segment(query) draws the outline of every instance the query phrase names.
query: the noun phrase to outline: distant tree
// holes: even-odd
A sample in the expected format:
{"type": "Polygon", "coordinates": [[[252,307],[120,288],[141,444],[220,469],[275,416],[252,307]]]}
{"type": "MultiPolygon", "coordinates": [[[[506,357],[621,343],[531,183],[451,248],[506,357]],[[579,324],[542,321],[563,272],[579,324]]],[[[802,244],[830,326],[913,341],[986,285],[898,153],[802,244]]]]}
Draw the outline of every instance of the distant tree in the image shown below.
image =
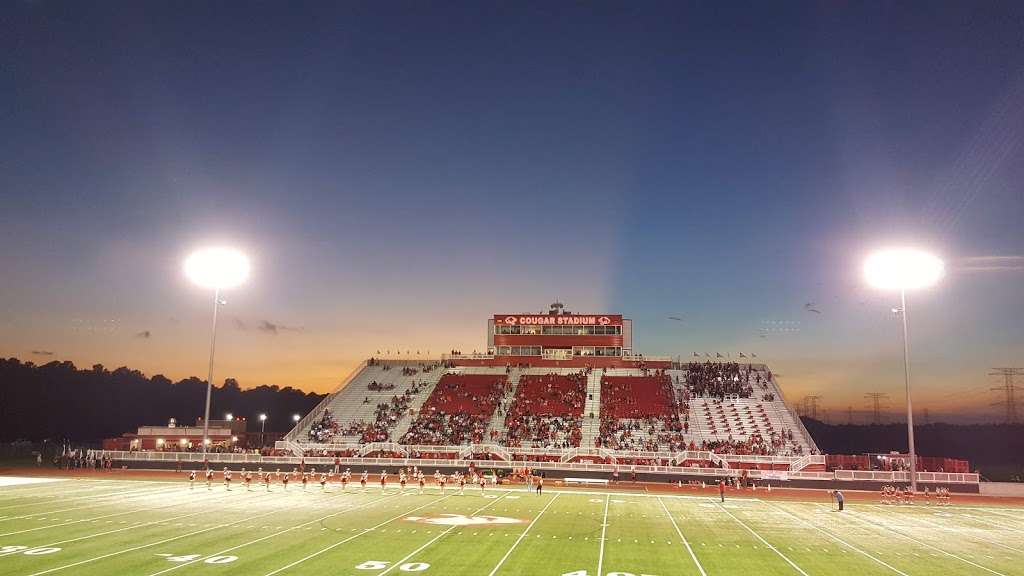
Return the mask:
{"type": "MultiPolygon", "coordinates": [[[[94,441],[132,431],[142,425],[163,425],[172,418],[183,424],[195,422],[203,413],[207,383],[193,376],[174,383],[161,373],[148,378],[142,372],[124,367],[109,371],[98,363],[89,370],[79,370],[70,362],[55,361],[40,366],[14,358],[0,359],[0,442],[21,439],[66,438],[78,441],[94,441]]],[[[294,389],[263,385],[244,391],[235,379],[229,377],[221,387],[214,387],[211,402],[211,418],[218,418],[228,411],[255,422],[258,413],[268,413],[267,430],[281,432],[292,427],[291,414],[309,412],[324,396],[294,389]]]]}

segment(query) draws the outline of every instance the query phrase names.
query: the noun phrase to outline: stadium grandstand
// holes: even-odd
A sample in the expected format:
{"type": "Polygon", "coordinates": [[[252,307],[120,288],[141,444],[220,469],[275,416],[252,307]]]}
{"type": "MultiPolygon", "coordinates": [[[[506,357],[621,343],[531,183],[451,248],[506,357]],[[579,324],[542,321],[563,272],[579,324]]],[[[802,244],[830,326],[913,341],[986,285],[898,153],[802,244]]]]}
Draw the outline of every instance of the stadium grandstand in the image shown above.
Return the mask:
{"type": "MultiPolygon", "coordinates": [[[[527,468],[567,482],[606,483],[626,474],[637,481],[705,484],[722,480],[794,487],[834,487],[865,489],[908,481],[909,456],[896,453],[854,456],[822,454],[800,419],[790,408],[771,368],[747,359],[683,359],[644,355],[633,350],[631,321],[618,314],[573,314],[556,302],[545,313],[495,314],[487,322],[487,352],[466,354],[455,351],[433,359],[368,358],[272,447],[248,454],[235,448],[201,453],[187,437],[167,443],[177,430],[140,428],[138,434],[112,440],[102,457],[130,467],[179,466],[191,461],[240,466],[326,466],[332,469],[376,470],[396,466],[415,466],[446,470],[475,465],[515,476],[527,468]]],[[[918,457],[918,482],[965,492],[978,492],[979,474],[969,472],[967,461],[918,457]]]]}
{"type": "Polygon", "coordinates": [[[498,314],[489,320],[487,354],[450,354],[436,360],[387,360],[372,358],[364,362],[293,429],[278,446],[297,455],[399,453],[479,453],[543,460],[636,461],[688,460],[689,453],[704,453],[701,459],[712,461],[722,456],[755,458],[748,461],[781,464],[817,462],[818,447],[791,409],[767,365],[726,361],[681,362],[665,357],[647,356],[633,352],[631,321],[613,314],[572,314],[557,302],[544,314],[498,314]]]}

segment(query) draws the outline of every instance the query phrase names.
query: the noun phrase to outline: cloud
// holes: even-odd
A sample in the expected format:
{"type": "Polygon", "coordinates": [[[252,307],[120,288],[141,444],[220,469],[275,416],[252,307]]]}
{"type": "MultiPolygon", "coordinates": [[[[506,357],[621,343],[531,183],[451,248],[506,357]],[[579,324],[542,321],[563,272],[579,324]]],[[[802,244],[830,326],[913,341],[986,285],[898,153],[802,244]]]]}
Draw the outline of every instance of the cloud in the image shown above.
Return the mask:
{"type": "Polygon", "coordinates": [[[233,321],[235,328],[241,331],[248,331],[248,326],[245,321],[237,317],[233,317],[233,321]]]}
{"type": "Polygon", "coordinates": [[[299,328],[285,325],[269,321],[270,320],[261,320],[257,328],[257,329],[268,334],[276,335],[280,332],[286,331],[297,332],[302,330],[299,328]]]}
{"type": "Polygon", "coordinates": [[[138,338],[149,339],[151,336],[151,331],[147,330],[145,330],[134,335],[138,338]]]}
{"type": "Polygon", "coordinates": [[[32,355],[41,356],[53,356],[54,352],[46,350],[32,350],[31,353],[32,355]]]}
{"type": "Polygon", "coordinates": [[[965,272],[993,272],[1016,271],[1024,271],[1024,255],[989,255],[987,256],[979,256],[967,257],[960,260],[954,268],[956,271],[965,272]]]}

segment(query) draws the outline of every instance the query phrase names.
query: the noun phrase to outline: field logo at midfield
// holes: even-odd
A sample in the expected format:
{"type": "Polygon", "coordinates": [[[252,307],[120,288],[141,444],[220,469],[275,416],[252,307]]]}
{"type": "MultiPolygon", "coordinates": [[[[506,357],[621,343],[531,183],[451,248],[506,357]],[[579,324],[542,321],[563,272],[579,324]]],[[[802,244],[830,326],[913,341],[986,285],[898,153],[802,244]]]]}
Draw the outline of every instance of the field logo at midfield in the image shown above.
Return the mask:
{"type": "Polygon", "coordinates": [[[421,523],[438,525],[457,526],[475,526],[494,525],[515,524],[526,523],[526,520],[505,517],[484,515],[472,516],[467,516],[459,514],[442,514],[438,516],[426,517],[409,516],[405,520],[421,523]]]}

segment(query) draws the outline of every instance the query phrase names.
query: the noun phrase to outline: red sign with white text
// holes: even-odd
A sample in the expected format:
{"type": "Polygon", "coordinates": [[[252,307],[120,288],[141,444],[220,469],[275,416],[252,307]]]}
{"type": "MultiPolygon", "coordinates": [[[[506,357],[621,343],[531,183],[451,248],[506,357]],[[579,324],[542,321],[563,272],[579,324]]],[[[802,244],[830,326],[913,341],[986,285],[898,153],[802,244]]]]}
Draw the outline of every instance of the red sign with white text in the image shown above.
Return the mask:
{"type": "Polygon", "coordinates": [[[622,315],[582,314],[540,315],[505,314],[498,314],[494,316],[495,325],[530,325],[551,326],[622,325],[622,315]]]}

